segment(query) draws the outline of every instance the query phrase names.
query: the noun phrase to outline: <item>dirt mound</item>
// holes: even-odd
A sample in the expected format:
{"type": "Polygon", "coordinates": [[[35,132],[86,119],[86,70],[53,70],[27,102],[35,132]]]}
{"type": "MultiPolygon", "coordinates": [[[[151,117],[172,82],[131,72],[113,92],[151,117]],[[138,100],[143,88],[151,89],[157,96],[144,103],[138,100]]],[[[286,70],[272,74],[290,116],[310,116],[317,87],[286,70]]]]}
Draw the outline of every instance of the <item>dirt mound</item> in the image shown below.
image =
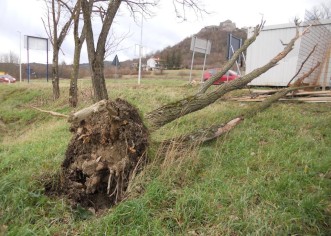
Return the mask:
{"type": "Polygon", "coordinates": [[[110,207],[123,199],[126,190],[130,180],[141,168],[146,161],[146,153],[148,142],[148,133],[136,109],[127,102],[118,98],[116,101],[108,101],[104,100],[90,107],[76,113],[68,120],[72,123],[70,131],[74,134],[67,148],[65,159],[62,164],[62,172],[56,184],[46,185],[46,191],[51,194],[65,194],[73,205],[79,204],[84,207],[92,207],[96,210],[110,207]]]}

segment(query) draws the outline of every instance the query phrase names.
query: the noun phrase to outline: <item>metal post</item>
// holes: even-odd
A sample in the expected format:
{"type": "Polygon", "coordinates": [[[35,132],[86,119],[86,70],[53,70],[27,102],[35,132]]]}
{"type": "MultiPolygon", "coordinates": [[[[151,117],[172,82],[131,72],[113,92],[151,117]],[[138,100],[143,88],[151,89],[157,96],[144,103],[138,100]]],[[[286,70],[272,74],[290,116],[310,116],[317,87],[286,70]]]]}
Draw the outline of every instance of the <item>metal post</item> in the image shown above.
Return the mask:
{"type": "Polygon", "coordinates": [[[20,39],[19,37],[19,46],[20,44],[19,49],[20,54],[19,57],[19,68],[20,82],[22,82],[22,70],[21,55],[21,33],[22,32],[18,31],[20,39]]]}
{"type": "Polygon", "coordinates": [[[208,47],[209,41],[208,39],[206,42],[206,45],[205,54],[203,67],[201,79],[201,86],[203,82],[203,75],[204,73],[206,60],[208,47]]]}
{"type": "Polygon", "coordinates": [[[27,68],[28,78],[27,76],[28,80],[28,84],[30,81],[30,71],[29,56],[29,36],[27,36],[27,68]]]}
{"type": "MultiPolygon", "coordinates": [[[[237,59],[235,62],[236,64],[237,70],[239,75],[241,76],[240,68],[239,67],[237,59]]],[[[233,54],[232,55],[234,54],[234,50],[232,46],[233,45],[230,46],[233,54]]]]}
{"type": "Polygon", "coordinates": [[[196,37],[194,37],[193,50],[192,59],[191,63],[191,67],[189,81],[191,84],[192,80],[192,74],[193,64],[195,52],[195,49],[196,37]]]}
{"type": "Polygon", "coordinates": [[[139,53],[139,65],[138,80],[138,85],[140,85],[141,81],[141,77],[142,61],[141,63],[142,59],[142,39],[143,35],[142,37],[143,33],[143,10],[141,13],[141,33],[140,38],[139,53]]]}
{"type": "Polygon", "coordinates": [[[46,77],[47,83],[49,81],[48,66],[49,62],[48,64],[48,38],[46,41],[47,44],[46,47],[47,54],[46,52],[47,56],[47,57],[46,72],[46,77]]]}

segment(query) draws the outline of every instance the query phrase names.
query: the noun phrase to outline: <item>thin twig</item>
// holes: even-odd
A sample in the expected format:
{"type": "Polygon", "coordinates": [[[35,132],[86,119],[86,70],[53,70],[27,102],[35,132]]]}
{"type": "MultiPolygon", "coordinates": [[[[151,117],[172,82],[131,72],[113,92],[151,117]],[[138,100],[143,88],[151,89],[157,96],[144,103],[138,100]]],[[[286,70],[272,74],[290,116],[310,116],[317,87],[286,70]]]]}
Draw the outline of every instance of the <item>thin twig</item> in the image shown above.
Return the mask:
{"type": "Polygon", "coordinates": [[[64,114],[52,111],[44,110],[33,106],[29,106],[32,108],[41,112],[49,114],[53,116],[61,117],[64,118],[68,118],[69,116],[64,114]]]}
{"type": "Polygon", "coordinates": [[[316,44],[306,58],[302,63],[298,71],[297,72],[291,79],[288,83],[287,86],[291,86],[290,85],[293,80],[300,72],[307,60],[308,60],[315,50],[317,46],[317,44],[316,44]]]}

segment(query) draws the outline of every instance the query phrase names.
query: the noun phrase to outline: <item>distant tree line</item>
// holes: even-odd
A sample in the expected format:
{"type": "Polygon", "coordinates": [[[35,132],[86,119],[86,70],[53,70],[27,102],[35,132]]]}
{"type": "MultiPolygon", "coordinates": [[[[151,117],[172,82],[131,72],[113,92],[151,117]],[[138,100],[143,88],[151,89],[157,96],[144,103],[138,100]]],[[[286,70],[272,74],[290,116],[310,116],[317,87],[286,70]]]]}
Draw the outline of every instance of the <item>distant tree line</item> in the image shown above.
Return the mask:
{"type": "Polygon", "coordinates": [[[6,53],[0,54],[0,63],[9,63],[18,64],[19,62],[19,58],[16,54],[11,51],[8,53],[6,53]]]}
{"type": "Polygon", "coordinates": [[[164,55],[162,55],[161,60],[162,61],[164,62],[164,67],[168,69],[180,69],[182,66],[182,55],[181,51],[172,50],[170,51],[165,51],[164,55]]]}

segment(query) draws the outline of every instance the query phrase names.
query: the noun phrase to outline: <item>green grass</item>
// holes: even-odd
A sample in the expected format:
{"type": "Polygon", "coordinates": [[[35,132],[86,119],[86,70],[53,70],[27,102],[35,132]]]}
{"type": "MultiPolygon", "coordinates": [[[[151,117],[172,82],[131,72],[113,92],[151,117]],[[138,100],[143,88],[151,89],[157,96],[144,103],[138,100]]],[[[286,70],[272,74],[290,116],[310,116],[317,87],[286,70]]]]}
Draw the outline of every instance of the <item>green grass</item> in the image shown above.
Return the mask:
{"type": "MultiPolygon", "coordinates": [[[[252,118],[246,120],[224,137],[196,148],[191,152],[184,152],[178,159],[158,154],[156,146],[151,146],[150,155],[151,162],[136,180],[136,187],[144,191],[134,192],[133,197],[97,217],[83,208],[71,209],[64,199],[50,198],[44,194],[43,179],[58,173],[70,137],[69,126],[64,119],[52,117],[29,108],[31,105],[67,114],[91,103],[91,84],[89,80],[79,80],[80,106],[74,110],[67,105],[69,81],[61,81],[61,97],[57,102],[52,101],[51,84],[44,81],[33,81],[29,84],[0,84],[0,236],[5,232],[9,235],[222,235],[331,235],[331,104],[277,103],[267,110],[252,118]]],[[[137,86],[136,78],[126,78],[107,81],[110,98],[120,97],[134,104],[143,114],[161,105],[194,93],[198,88],[185,85],[187,81],[181,78],[171,79],[159,76],[154,80],[150,78],[142,80],[142,86],[137,86]]],[[[254,105],[235,102],[219,101],[207,108],[189,115],[167,125],[153,134],[151,139],[160,140],[214,124],[224,122],[254,105]]]]}

